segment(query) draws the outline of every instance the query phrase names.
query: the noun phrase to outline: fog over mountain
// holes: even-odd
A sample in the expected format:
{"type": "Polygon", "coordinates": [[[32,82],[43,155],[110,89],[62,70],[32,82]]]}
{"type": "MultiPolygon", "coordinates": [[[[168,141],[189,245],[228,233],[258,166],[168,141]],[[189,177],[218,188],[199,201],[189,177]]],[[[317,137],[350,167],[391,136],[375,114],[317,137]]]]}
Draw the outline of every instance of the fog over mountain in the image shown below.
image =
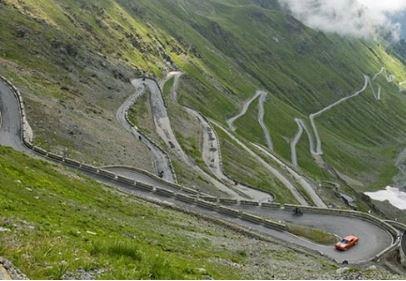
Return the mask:
{"type": "Polygon", "coordinates": [[[397,42],[403,34],[402,23],[405,22],[404,17],[397,18],[393,17],[406,10],[406,1],[398,0],[379,1],[371,0],[338,0],[334,1],[326,0],[304,0],[300,1],[292,0],[278,0],[284,7],[291,11],[294,16],[310,27],[327,32],[337,33],[344,36],[350,36],[360,38],[372,38],[383,37],[397,42]]]}
{"type": "Polygon", "coordinates": [[[401,29],[400,36],[402,39],[406,39],[406,11],[401,11],[403,12],[397,13],[393,16],[393,20],[401,25],[401,29]]]}

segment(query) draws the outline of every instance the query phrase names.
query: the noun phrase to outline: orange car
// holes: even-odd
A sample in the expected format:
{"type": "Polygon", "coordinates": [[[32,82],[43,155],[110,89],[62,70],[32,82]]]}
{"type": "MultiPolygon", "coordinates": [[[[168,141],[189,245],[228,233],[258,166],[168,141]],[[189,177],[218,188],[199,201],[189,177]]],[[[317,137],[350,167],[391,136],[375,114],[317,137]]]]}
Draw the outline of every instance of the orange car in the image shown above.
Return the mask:
{"type": "Polygon", "coordinates": [[[336,249],[341,251],[345,251],[349,249],[358,244],[359,240],[359,238],[353,235],[349,235],[344,238],[339,242],[335,245],[336,249]]]}

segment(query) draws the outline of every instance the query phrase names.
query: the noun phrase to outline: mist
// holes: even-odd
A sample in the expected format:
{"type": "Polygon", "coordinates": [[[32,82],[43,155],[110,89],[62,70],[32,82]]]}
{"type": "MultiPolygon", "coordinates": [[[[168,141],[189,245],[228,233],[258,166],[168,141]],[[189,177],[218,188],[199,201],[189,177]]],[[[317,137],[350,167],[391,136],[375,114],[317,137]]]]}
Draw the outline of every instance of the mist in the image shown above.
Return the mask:
{"type": "Polygon", "coordinates": [[[391,16],[402,11],[406,10],[406,0],[335,0],[279,0],[282,6],[289,10],[296,18],[308,26],[312,28],[326,32],[336,33],[341,35],[367,39],[375,39],[381,37],[394,41],[399,41],[401,30],[401,23],[394,21],[391,16]]]}

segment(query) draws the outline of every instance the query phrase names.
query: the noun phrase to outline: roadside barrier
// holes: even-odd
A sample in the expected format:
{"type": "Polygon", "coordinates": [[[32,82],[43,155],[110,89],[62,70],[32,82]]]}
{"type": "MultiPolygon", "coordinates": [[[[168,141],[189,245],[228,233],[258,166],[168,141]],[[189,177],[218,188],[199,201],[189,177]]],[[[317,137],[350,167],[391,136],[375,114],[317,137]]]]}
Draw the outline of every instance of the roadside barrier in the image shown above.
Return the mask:
{"type": "Polygon", "coordinates": [[[214,197],[206,196],[201,196],[200,199],[204,200],[204,201],[217,203],[218,202],[218,198],[214,197]]]}
{"type": "Polygon", "coordinates": [[[217,205],[206,201],[200,200],[196,200],[196,204],[201,207],[211,210],[215,210],[217,207],[217,205]]]}
{"type": "Polygon", "coordinates": [[[122,183],[131,185],[135,183],[136,182],[132,179],[127,178],[122,176],[117,176],[117,180],[116,178],[117,181],[122,183]]]}
{"type": "Polygon", "coordinates": [[[63,156],[62,156],[55,154],[49,152],[47,156],[52,159],[56,161],[62,161],[64,160],[63,156]]]}
{"type": "Polygon", "coordinates": [[[34,146],[33,145],[32,150],[44,156],[47,156],[48,152],[43,149],[36,146],[34,146]]]}
{"type": "Polygon", "coordinates": [[[98,168],[95,167],[90,165],[84,164],[82,163],[79,168],[84,171],[94,173],[98,173],[98,168]]]}
{"type": "Polygon", "coordinates": [[[154,189],[154,187],[140,182],[136,182],[135,185],[138,188],[143,190],[152,192],[154,189]]]}
{"type": "Polygon", "coordinates": [[[178,199],[180,201],[187,203],[195,203],[196,201],[196,199],[192,197],[190,197],[179,193],[177,194],[176,195],[176,199],[178,199]]]}
{"type": "Polygon", "coordinates": [[[255,223],[261,224],[263,223],[264,219],[258,216],[246,213],[241,213],[241,218],[244,220],[255,223]]]}
{"type": "Polygon", "coordinates": [[[70,158],[66,158],[65,157],[64,162],[70,166],[78,168],[81,166],[81,163],[75,160],[69,159],[70,158]]]}
{"type": "Polygon", "coordinates": [[[171,191],[164,189],[160,188],[156,188],[155,191],[157,194],[162,195],[167,197],[171,197],[175,196],[175,193],[171,191]]]}
{"type": "Polygon", "coordinates": [[[116,179],[117,175],[108,171],[101,169],[99,169],[99,174],[104,177],[112,179],[116,179]]]}
{"type": "Polygon", "coordinates": [[[240,204],[242,205],[249,206],[258,206],[261,204],[257,201],[252,201],[244,200],[240,200],[240,204]]]}
{"type": "Polygon", "coordinates": [[[219,201],[221,204],[226,205],[236,205],[238,204],[238,200],[235,199],[221,198],[220,197],[219,201]]]}
{"type": "Polygon", "coordinates": [[[171,183],[166,181],[159,177],[145,170],[134,167],[119,165],[115,165],[111,166],[106,166],[102,168],[107,171],[108,169],[113,168],[124,168],[128,170],[136,172],[147,176],[163,184],[171,187],[177,190],[181,191],[185,193],[196,195],[198,194],[198,192],[190,188],[185,187],[175,183],[171,183]]]}
{"type": "Polygon", "coordinates": [[[217,211],[221,213],[235,217],[239,217],[240,216],[240,212],[237,210],[232,209],[225,207],[219,206],[218,204],[217,209],[217,211]]]}
{"type": "Polygon", "coordinates": [[[275,209],[279,209],[283,206],[282,205],[278,203],[274,203],[262,202],[261,205],[261,207],[266,208],[275,209]]]}

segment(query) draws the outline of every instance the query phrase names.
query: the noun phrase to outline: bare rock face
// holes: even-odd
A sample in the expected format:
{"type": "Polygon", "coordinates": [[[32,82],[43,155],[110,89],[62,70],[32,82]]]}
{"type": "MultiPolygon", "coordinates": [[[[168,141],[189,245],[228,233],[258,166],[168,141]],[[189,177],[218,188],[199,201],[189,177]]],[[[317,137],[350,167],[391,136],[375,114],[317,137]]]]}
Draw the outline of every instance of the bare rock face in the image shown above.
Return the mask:
{"type": "Polygon", "coordinates": [[[0,258],[0,280],[28,280],[28,279],[19,269],[15,268],[13,264],[8,260],[1,257],[0,258]]]}

